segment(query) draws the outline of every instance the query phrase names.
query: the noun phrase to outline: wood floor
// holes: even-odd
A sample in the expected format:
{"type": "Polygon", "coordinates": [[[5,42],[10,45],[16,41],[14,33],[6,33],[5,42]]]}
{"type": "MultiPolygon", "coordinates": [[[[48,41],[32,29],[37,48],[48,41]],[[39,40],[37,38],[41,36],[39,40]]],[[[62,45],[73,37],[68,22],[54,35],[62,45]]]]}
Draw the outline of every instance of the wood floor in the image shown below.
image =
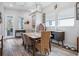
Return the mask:
{"type": "MultiPolygon", "coordinates": [[[[5,40],[4,41],[4,45],[3,56],[31,56],[31,53],[28,53],[27,50],[26,51],[22,45],[22,39],[7,39],[5,40]]],[[[49,56],[75,56],[76,54],[75,53],[60,47],[53,45],[52,46],[52,52],[50,52],[49,56]]]]}

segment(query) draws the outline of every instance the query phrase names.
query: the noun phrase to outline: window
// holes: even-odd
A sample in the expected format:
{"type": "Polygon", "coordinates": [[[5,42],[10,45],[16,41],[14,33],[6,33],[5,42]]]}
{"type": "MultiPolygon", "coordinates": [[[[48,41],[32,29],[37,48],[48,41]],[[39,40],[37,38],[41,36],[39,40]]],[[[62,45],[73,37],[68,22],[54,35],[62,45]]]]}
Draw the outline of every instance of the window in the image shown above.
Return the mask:
{"type": "Polygon", "coordinates": [[[53,20],[47,20],[46,23],[46,27],[50,27],[55,26],[55,21],[53,20]]]}
{"type": "Polygon", "coordinates": [[[74,18],[72,18],[68,19],[58,20],[58,26],[62,26],[60,27],[65,26],[74,26],[74,18]]]}

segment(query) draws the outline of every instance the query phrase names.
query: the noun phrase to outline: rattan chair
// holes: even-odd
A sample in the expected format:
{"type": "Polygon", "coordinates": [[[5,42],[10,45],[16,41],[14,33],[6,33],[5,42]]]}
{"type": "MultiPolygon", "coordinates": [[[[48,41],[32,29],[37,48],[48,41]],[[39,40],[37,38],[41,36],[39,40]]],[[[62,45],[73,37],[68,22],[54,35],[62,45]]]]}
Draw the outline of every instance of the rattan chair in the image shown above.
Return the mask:
{"type": "Polygon", "coordinates": [[[36,44],[36,48],[41,54],[42,55],[46,55],[47,52],[49,55],[50,46],[49,48],[50,44],[49,45],[50,41],[50,37],[51,33],[49,32],[41,32],[41,38],[36,44]]]}

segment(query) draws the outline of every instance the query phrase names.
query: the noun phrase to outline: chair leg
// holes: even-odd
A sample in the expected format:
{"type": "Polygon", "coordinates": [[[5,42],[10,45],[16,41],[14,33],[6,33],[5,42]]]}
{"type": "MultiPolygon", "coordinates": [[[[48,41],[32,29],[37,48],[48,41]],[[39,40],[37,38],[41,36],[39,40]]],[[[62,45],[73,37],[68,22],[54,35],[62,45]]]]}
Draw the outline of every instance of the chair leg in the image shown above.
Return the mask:
{"type": "Polygon", "coordinates": [[[27,46],[27,49],[29,53],[29,46],[27,46]]]}
{"type": "Polygon", "coordinates": [[[59,42],[58,40],[58,45],[60,45],[59,42]]]}
{"type": "Polygon", "coordinates": [[[64,47],[64,41],[62,41],[62,47],[64,47]]]}
{"type": "Polygon", "coordinates": [[[26,45],[24,45],[25,50],[26,49],[26,45]]]}
{"type": "Polygon", "coordinates": [[[50,52],[51,52],[52,40],[52,38],[49,42],[49,46],[50,52]]]}
{"type": "Polygon", "coordinates": [[[49,56],[49,52],[48,49],[45,49],[45,54],[46,56],[46,52],[49,56]]]}
{"type": "Polygon", "coordinates": [[[23,47],[24,45],[24,40],[22,43],[23,47]]]}
{"type": "Polygon", "coordinates": [[[1,57],[3,54],[3,49],[1,47],[1,57]]]}
{"type": "Polygon", "coordinates": [[[48,54],[49,56],[49,52],[48,50],[48,54]]]}
{"type": "Polygon", "coordinates": [[[49,43],[49,48],[51,53],[51,43],[49,43]]]}

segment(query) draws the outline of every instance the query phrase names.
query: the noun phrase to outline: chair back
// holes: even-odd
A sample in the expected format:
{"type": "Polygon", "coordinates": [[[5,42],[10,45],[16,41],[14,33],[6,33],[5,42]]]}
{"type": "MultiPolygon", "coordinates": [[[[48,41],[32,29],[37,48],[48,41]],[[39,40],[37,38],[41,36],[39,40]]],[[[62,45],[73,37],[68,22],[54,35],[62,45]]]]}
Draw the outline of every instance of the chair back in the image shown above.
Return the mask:
{"type": "Polygon", "coordinates": [[[24,35],[27,42],[27,46],[28,44],[29,46],[33,44],[32,43],[30,39],[27,35],[24,35]]]}
{"type": "Polygon", "coordinates": [[[28,46],[29,45],[31,45],[31,40],[30,39],[27,35],[23,34],[22,33],[22,37],[24,44],[28,46]]]}
{"type": "Polygon", "coordinates": [[[36,31],[38,32],[42,32],[45,31],[45,27],[44,24],[40,23],[37,27],[36,31]]]}
{"type": "Polygon", "coordinates": [[[44,54],[47,50],[48,53],[49,49],[49,44],[51,32],[42,32],[41,35],[41,50],[44,54]]]}

